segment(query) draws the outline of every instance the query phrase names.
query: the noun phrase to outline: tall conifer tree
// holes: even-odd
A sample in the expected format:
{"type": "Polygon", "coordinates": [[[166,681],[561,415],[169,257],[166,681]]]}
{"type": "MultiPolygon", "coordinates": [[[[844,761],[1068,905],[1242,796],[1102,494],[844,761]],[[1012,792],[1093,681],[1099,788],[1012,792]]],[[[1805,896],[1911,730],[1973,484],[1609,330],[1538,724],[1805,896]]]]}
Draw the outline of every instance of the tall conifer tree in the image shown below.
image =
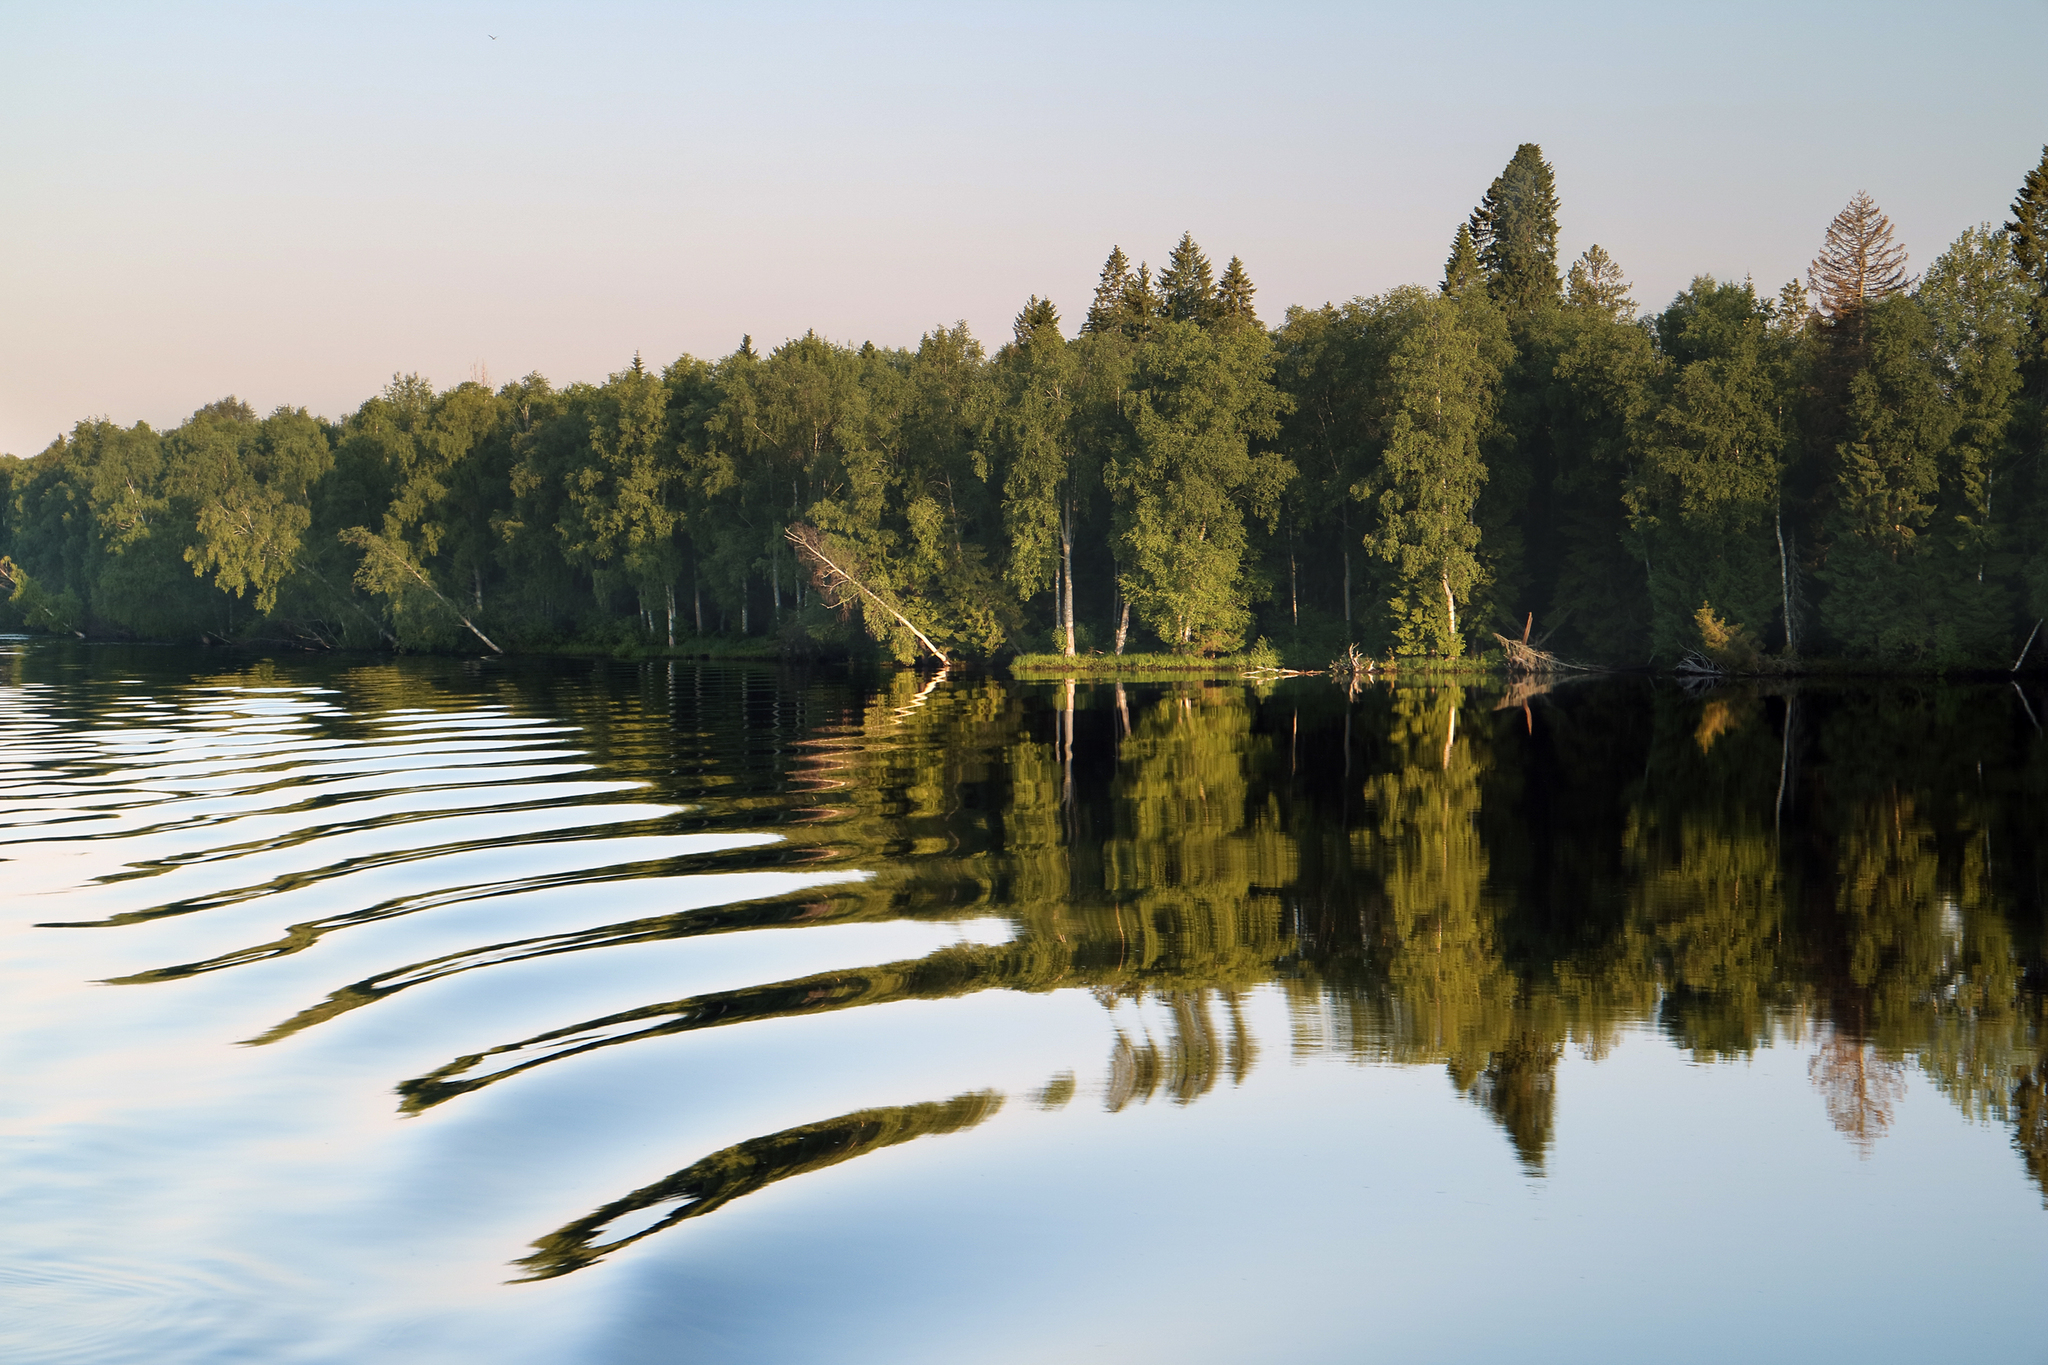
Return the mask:
{"type": "Polygon", "coordinates": [[[2036,348],[2029,361],[2037,366],[2048,361],[2048,146],[2044,146],[2041,162],[2029,172],[2012,206],[2014,217],[2006,226],[2011,242],[2013,256],[2034,295],[2034,306],[2031,320],[2036,348]]]}
{"type": "Polygon", "coordinates": [[[1460,224],[1446,266],[1441,292],[1446,296],[1459,297],[1484,282],[1484,271],[1479,259],[1477,245],[1469,224],[1460,224]]]}
{"type": "Polygon", "coordinates": [[[1820,311],[1833,323],[1850,319],[1871,302],[1907,289],[1912,282],[1906,271],[1907,252],[1894,241],[1891,223],[1867,193],[1859,191],[1830,223],[1820,255],[1809,265],[1808,280],[1820,311]]]}
{"type": "Polygon", "coordinates": [[[1057,331],[1059,320],[1058,310],[1049,299],[1042,299],[1034,294],[1030,297],[1013,322],[1013,336],[1019,344],[1029,341],[1040,328],[1049,327],[1057,331]]]}
{"type": "Polygon", "coordinates": [[[1226,319],[1258,324],[1253,301],[1256,290],[1240,258],[1232,256],[1216,289],[1216,299],[1220,315],[1226,319]]]}
{"type": "Polygon", "coordinates": [[[1132,283],[1133,273],[1128,259],[1119,246],[1114,246],[1102,270],[1082,331],[1092,333],[1116,330],[1124,322],[1124,312],[1132,283]]]}
{"type": "Polygon", "coordinates": [[[1184,232],[1169,258],[1168,266],[1160,273],[1158,284],[1163,300],[1165,316],[1173,321],[1213,322],[1219,313],[1213,270],[1210,263],[1188,232],[1184,232]]]}
{"type": "MultiPolygon", "coordinates": [[[[2041,161],[2027,175],[2012,205],[2013,219],[2006,225],[2013,261],[2031,298],[2025,338],[2019,349],[2024,398],[2020,406],[2018,442],[2029,455],[2033,527],[2048,525],[2048,147],[2044,147],[2041,161]]],[[[2026,537],[2025,558],[2034,612],[2048,614],[2048,543],[2037,529],[2026,537]]]]}
{"type": "Polygon", "coordinates": [[[1566,287],[1566,299],[1571,306],[1586,309],[1616,321],[1627,321],[1633,319],[1635,308],[1628,282],[1619,264],[1598,244],[1593,244],[1569,269],[1566,287]]]}
{"type": "Polygon", "coordinates": [[[1553,172],[1536,143],[1521,144],[1502,173],[1496,178],[1470,220],[1471,233],[1495,298],[1513,315],[1523,313],[1557,297],[1560,285],[1557,268],[1558,208],[1553,172]]]}

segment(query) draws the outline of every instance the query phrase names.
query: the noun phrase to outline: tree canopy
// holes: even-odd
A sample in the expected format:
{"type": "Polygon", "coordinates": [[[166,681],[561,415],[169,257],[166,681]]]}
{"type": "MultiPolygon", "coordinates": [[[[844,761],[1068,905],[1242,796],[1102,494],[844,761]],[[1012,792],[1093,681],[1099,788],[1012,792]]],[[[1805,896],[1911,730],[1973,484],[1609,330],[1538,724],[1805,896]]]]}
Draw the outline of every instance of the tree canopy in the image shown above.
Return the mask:
{"type": "Polygon", "coordinates": [[[1808,277],[1774,291],[1704,275],[1647,318],[1615,256],[1594,244],[1560,271],[1557,179],[1537,144],[1523,143],[1454,232],[1441,281],[1259,318],[1250,266],[1233,253],[1220,273],[1188,231],[1168,246],[1161,271],[1112,246],[1076,329],[1050,297],[1032,293],[993,352],[961,325],[935,327],[909,348],[805,335],[715,358],[630,359],[601,382],[436,385],[404,373],[338,420],[218,400],[168,431],[88,419],[31,459],[0,458],[0,625],[92,635],[290,641],[311,647],[869,651],[897,659],[1150,649],[1207,654],[1266,643],[1309,666],[1342,654],[1460,656],[1525,630],[1588,662],[1670,661],[1704,645],[1703,621],[1774,651],[1926,667],[2010,664],[2048,599],[2048,154],[2023,176],[2008,224],[1967,228],[1916,281],[1886,215],[1861,192],[1825,226],[1808,277]],[[825,591],[791,529],[803,527],[866,592],[825,591]]]}

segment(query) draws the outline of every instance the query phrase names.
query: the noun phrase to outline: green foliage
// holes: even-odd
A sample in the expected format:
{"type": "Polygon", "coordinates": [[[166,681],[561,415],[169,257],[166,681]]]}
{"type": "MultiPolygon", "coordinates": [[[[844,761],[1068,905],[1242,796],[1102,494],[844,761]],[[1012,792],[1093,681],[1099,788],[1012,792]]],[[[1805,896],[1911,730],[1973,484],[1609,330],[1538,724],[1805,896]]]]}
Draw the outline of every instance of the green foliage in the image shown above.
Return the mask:
{"type": "Polygon", "coordinates": [[[1624,494],[1632,532],[1649,584],[1652,650],[1661,658],[1674,658],[1689,645],[1695,605],[1713,600],[1734,624],[1760,635],[1771,623],[1782,596],[1774,529],[1785,443],[1779,375],[1766,310],[1748,284],[1728,284],[1700,277],[1656,321],[1664,366],[1630,434],[1633,468],[1624,494]]]}
{"type": "Polygon", "coordinates": [[[1388,296],[1380,315],[1394,333],[1382,400],[1387,432],[1375,469],[1353,488],[1354,495],[1375,509],[1375,525],[1364,537],[1365,548],[1394,567],[1393,594],[1388,603],[1402,653],[1463,654],[1470,621],[1460,622],[1459,609],[1482,583],[1479,531],[1472,513],[1488,475],[1479,444],[1493,417],[1498,379],[1509,353],[1502,318],[1482,296],[1448,297],[1411,289],[1388,296]]]}
{"type": "MultiPolygon", "coordinates": [[[[1521,144],[1501,174],[1494,181],[1469,220],[1471,238],[1491,293],[1511,314],[1521,314],[1556,299],[1559,289],[1557,264],[1558,208],[1553,172],[1536,143],[1521,144]]],[[[1453,265],[1459,262],[1454,250],[1453,265]]]]}
{"type": "Polygon", "coordinates": [[[1468,222],[1459,226],[1445,269],[1439,292],[1450,297],[1462,297],[1484,283],[1485,273],[1478,254],[1478,248],[1471,226],[1468,222]]]}
{"type": "Polygon", "coordinates": [[[215,587],[239,597],[252,593],[257,612],[268,615],[277,609],[279,589],[298,567],[298,558],[311,521],[311,490],[333,468],[333,455],[324,426],[301,409],[281,409],[258,425],[244,421],[229,425],[196,418],[176,433],[169,486],[197,509],[194,525],[196,540],[182,552],[196,575],[212,574],[215,587]]]}
{"type": "Polygon", "coordinates": [[[1165,317],[1171,321],[1209,324],[1218,320],[1222,312],[1210,263],[1189,234],[1184,232],[1159,277],[1158,285],[1165,317]]]}
{"type": "Polygon", "coordinates": [[[1571,267],[1566,303],[1543,338],[1549,355],[1549,380],[1544,398],[1550,447],[1550,509],[1545,546],[1552,575],[1545,629],[1562,632],[1551,647],[1594,659],[1640,661],[1650,653],[1650,606],[1640,559],[1633,552],[1626,488],[1633,461],[1630,433],[1644,421],[1658,362],[1651,334],[1636,323],[1634,306],[1618,267],[1596,245],[1571,267]]]}
{"type": "Polygon", "coordinates": [[[951,657],[995,657],[1022,645],[1221,654],[1263,635],[1287,658],[1464,656],[1473,640],[1509,630],[1583,662],[1671,661],[1694,644],[1700,602],[1773,651],[1936,669],[1996,663],[2048,609],[2048,162],[2027,173],[2006,228],[1965,231],[1910,293],[1890,289],[1898,248],[1872,204],[1834,226],[1830,262],[1882,266],[1853,306],[1703,277],[1642,320],[1619,263],[1593,245],[1559,277],[1557,190],[1539,146],[1523,144],[1456,234],[1440,286],[1289,310],[1269,332],[1242,258],[1220,272],[1185,232],[1158,273],[1113,247],[1075,338],[1050,300],[1032,295],[994,357],[961,325],[932,329],[911,350],[801,338],[655,368],[638,357],[600,383],[433,384],[404,374],[338,422],[221,399],[167,432],[86,420],[31,460],[0,459],[0,548],[31,587],[0,620],[98,636],[240,639],[330,647],[695,650],[871,651],[909,663],[924,632],[951,657]],[[832,610],[785,539],[791,526],[816,527],[873,592],[832,610]]]}
{"type": "Polygon", "coordinates": [[[1119,405],[1119,442],[1105,465],[1103,481],[1113,500],[1122,593],[1153,633],[1177,651],[1226,652],[1238,646],[1251,624],[1249,600],[1260,594],[1247,559],[1249,516],[1272,522],[1293,468],[1282,455],[1254,447],[1274,436],[1287,401],[1271,383],[1273,348],[1269,336],[1257,329],[1207,329],[1194,322],[1167,320],[1153,328],[1119,405]]]}

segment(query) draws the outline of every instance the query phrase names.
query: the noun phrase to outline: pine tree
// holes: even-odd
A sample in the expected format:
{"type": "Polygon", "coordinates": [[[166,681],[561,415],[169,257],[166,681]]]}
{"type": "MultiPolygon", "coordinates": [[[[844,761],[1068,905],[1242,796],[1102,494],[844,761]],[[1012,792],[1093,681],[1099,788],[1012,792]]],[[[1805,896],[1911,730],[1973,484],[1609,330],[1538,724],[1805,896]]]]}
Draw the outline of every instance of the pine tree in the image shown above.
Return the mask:
{"type": "Polygon", "coordinates": [[[1808,281],[1821,313],[1834,323],[1857,315],[1870,302],[1907,289],[1912,282],[1905,270],[1907,252],[1893,241],[1892,225],[1868,194],[1860,190],[1830,223],[1821,253],[1809,266],[1808,281]]]}
{"type": "Polygon", "coordinates": [[[1470,220],[1471,234],[1494,296],[1513,314],[1523,313],[1557,297],[1560,286],[1557,269],[1558,207],[1553,172],[1536,143],[1521,144],[1500,176],[1496,178],[1470,220]]]}
{"type": "Polygon", "coordinates": [[[1566,299],[1572,306],[1587,309],[1617,321],[1628,321],[1635,315],[1635,305],[1629,293],[1629,285],[1621,268],[1599,244],[1594,244],[1569,269],[1566,287],[1566,299]]]}
{"type": "Polygon", "coordinates": [[[1184,232],[1158,282],[1166,317],[1171,320],[1211,323],[1219,315],[1212,266],[1188,232],[1184,232]]]}
{"type": "Polygon", "coordinates": [[[1128,259],[1118,246],[1113,248],[1102,270],[1082,331],[1086,333],[1096,333],[1117,330],[1124,318],[1124,310],[1132,282],[1133,273],[1128,259]]]}
{"type": "Polygon", "coordinates": [[[1461,297],[1471,289],[1483,283],[1483,269],[1480,263],[1477,246],[1469,224],[1460,224],[1451,253],[1447,261],[1441,292],[1447,297],[1461,297]]]}
{"type": "Polygon", "coordinates": [[[1256,290],[1240,258],[1233,255],[1216,289],[1217,303],[1223,318],[1257,325],[1258,321],[1252,301],[1256,290]]]}

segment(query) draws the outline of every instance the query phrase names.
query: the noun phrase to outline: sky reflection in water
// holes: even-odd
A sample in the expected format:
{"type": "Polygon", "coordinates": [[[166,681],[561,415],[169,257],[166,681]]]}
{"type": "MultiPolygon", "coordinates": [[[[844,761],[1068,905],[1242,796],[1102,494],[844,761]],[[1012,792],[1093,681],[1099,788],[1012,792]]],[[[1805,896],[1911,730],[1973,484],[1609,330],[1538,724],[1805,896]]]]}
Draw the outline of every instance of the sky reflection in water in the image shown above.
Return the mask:
{"type": "Polygon", "coordinates": [[[235,662],[168,651],[0,642],[0,832],[7,1051],[0,1352],[32,1360],[1121,1360],[1609,1358],[1901,1359],[1949,1350],[1961,1304],[1976,1348],[2028,1354],[2048,1255],[2048,1114],[2042,1105],[2043,741],[2013,689],[1962,685],[1685,692],[1628,679],[1533,694],[1443,687],[1044,686],[671,665],[235,662]]]}

